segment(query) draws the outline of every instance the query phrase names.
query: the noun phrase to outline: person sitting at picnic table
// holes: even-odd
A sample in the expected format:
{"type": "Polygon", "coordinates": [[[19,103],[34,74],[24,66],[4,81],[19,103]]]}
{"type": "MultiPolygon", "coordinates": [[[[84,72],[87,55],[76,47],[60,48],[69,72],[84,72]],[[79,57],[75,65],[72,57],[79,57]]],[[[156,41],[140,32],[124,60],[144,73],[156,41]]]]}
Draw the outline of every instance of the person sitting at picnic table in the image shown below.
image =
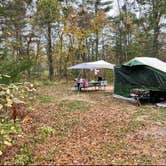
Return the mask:
{"type": "Polygon", "coordinates": [[[100,76],[98,76],[98,81],[102,81],[104,79],[100,76]]]}
{"type": "Polygon", "coordinates": [[[83,79],[82,86],[83,84],[83,88],[87,87],[88,85],[88,81],[85,79],[83,79]]]}

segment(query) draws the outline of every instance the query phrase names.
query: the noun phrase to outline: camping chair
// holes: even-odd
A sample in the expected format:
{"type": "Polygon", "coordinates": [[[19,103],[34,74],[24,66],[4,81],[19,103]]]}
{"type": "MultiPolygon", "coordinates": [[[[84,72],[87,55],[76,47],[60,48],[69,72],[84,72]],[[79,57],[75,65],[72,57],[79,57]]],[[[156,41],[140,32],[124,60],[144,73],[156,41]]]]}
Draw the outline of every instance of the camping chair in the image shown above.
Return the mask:
{"type": "Polygon", "coordinates": [[[140,89],[132,89],[130,95],[131,97],[135,99],[136,103],[137,106],[141,106],[141,100],[149,100],[150,98],[150,92],[148,90],[140,89]]]}

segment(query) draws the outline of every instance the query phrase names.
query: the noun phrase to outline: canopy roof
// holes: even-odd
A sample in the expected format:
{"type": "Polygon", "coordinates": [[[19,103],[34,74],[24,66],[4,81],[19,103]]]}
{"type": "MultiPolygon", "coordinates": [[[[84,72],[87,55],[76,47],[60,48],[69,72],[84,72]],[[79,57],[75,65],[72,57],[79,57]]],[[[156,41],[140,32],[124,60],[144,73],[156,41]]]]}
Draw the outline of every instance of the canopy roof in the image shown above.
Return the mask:
{"type": "Polygon", "coordinates": [[[109,69],[113,69],[115,65],[113,64],[111,64],[103,60],[99,60],[99,61],[90,62],[82,63],[69,67],[68,69],[103,69],[101,68],[109,69]]]}
{"type": "Polygon", "coordinates": [[[149,66],[158,70],[162,71],[166,73],[166,63],[156,58],[148,57],[137,57],[124,64],[124,66],[128,66],[132,67],[133,66],[142,65],[149,66]]]}

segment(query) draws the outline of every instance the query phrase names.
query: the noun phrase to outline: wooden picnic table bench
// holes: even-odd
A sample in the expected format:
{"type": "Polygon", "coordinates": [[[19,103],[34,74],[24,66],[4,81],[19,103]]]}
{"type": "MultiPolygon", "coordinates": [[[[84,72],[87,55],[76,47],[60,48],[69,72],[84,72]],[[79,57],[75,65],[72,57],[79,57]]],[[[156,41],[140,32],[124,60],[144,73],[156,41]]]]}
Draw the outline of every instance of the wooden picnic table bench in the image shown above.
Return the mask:
{"type": "Polygon", "coordinates": [[[96,91],[97,87],[98,89],[104,87],[104,89],[107,85],[107,81],[105,80],[103,81],[91,81],[86,83],[88,84],[84,85],[83,83],[80,83],[79,86],[76,82],[75,87],[75,89],[76,87],[78,91],[81,91],[81,89],[89,88],[90,87],[94,87],[96,91]]]}

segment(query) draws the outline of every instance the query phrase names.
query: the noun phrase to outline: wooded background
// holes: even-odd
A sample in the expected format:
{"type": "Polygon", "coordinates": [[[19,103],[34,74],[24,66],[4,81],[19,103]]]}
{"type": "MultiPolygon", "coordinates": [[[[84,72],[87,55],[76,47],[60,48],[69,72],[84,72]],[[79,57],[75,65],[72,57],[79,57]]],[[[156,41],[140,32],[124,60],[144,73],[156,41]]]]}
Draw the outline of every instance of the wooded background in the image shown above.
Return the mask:
{"type": "MultiPolygon", "coordinates": [[[[49,80],[69,78],[67,67],[78,63],[103,59],[111,63],[121,64],[134,57],[141,56],[145,56],[156,57],[166,62],[166,28],[165,20],[166,12],[166,0],[109,0],[105,1],[101,0],[40,0],[35,1],[31,0],[0,0],[0,73],[10,75],[10,82],[16,82],[21,78],[26,78],[30,79],[37,78],[42,78],[45,76],[49,76],[49,80]],[[114,7],[113,2],[116,2],[118,10],[116,14],[110,16],[110,12],[114,7]]],[[[1,79],[1,82],[5,82],[5,79],[1,79]]]]}

